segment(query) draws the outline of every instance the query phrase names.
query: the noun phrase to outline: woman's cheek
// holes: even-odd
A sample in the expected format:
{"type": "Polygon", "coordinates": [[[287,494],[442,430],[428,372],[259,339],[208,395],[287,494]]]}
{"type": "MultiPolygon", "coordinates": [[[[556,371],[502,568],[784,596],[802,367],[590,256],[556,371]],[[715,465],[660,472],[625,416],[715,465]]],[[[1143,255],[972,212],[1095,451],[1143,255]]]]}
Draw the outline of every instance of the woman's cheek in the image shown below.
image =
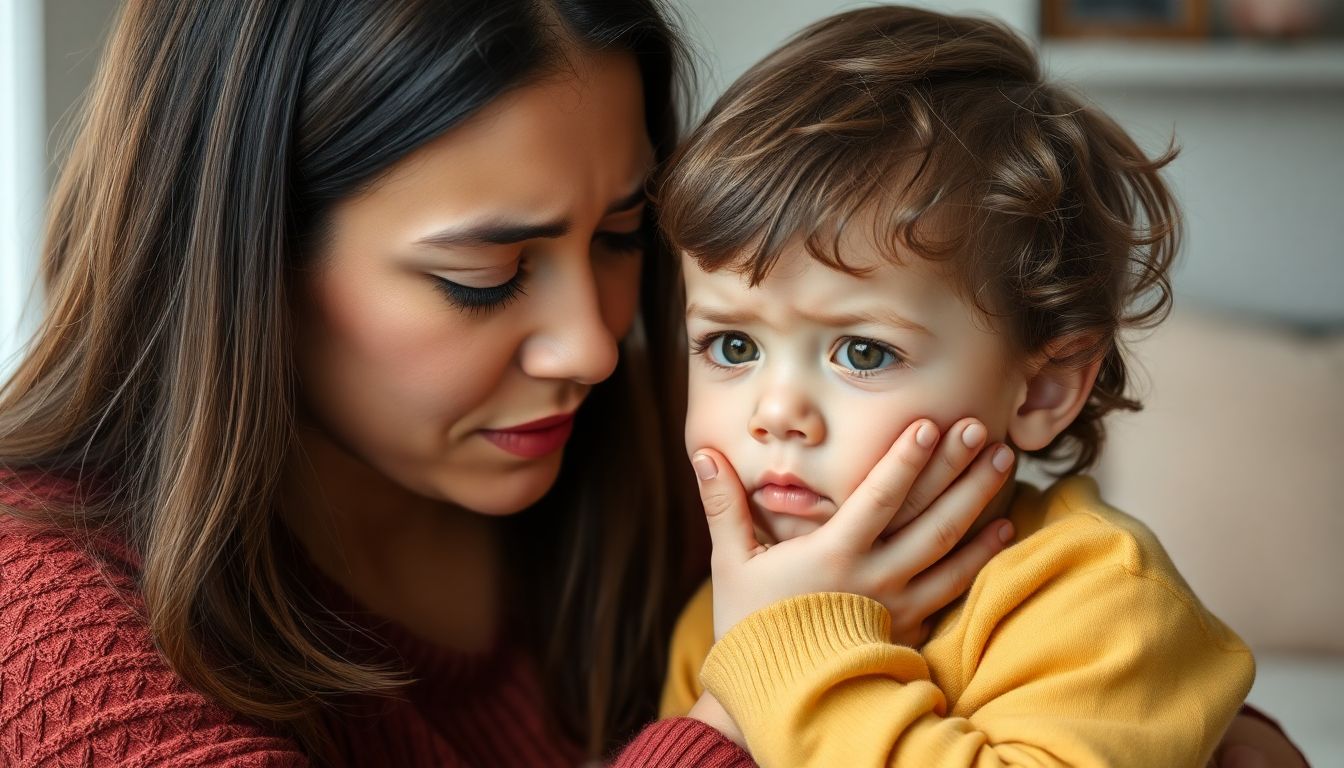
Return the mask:
{"type": "Polygon", "coordinates": [[[458,422],[490,399],[500,386],[520,339],[511,331],[514,324],[487,317],[471,318],[450,305],[434,290],[400,283],[373,290],[360,318],[346,323],[364,322],[357,330],[344,325],[349,331],[346,337],[359,340],[358,366],[348,373],[361,381],[360,409],[376,421],[368,427],[382,433],[382,441],[402,446],[400,452],[438,454],[442,449],[442,435],[482,426],[458,422]]]}
{"type": "Polygon", "coordinates": [[[472,335],[454,327],[453,318],[444,318],[443,310],[424,312],[418,319],[408,316],[415,307],[405,307],[395,321],[387,324],[381,337],[367,340],[370,356],[376,358],[366,370],[371,377],[389,377],[394,385],[390,388],[408,405],[414,404],[418,410],[436,404],[440,407],[471,398],[474,390],[484,389],[488,361],[472,354],[475,340],[472,335]],[[467,364],[470,357],[477,357],[475,366],[467,364]]]}

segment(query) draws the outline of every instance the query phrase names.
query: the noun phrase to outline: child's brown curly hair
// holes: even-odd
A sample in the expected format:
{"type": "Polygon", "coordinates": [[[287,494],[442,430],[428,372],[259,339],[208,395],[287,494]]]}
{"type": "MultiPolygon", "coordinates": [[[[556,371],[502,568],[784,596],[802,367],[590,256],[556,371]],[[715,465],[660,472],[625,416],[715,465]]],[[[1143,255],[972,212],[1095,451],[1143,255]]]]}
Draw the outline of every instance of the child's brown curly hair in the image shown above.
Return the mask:
{"type": "Polygon", "coordinates": [[[668,166],[656,189],[663,229],[672,246],[710,271],[728,267],[761,281],[786,245],[801,238],[813,257],[847,272],[838,244],[846,223],[873,206],[878,239],[896,259],[896,242],[944,264],[965,295],[1003,329],[1019,353],[1065,367],[1102,362],[1091,396],[1076,420],[1048,446],[1029,455],[1068,462],[1066,474],[1093,466],[1105,437],[1101,418],[1113,409],[1137,410],[1118,336],[1123,328],[1151,326],[1165,317],[1171,301],[1169,273],[1179,242],[1177,206],[1158,172],[1176,156],[1174,148],[1151,160],[1119,126],[1083,99],[1043,79],[1035,54],[1018,35],[995,21],[891,6],[841,13],[803,31],[732,84],[668,166]]]}

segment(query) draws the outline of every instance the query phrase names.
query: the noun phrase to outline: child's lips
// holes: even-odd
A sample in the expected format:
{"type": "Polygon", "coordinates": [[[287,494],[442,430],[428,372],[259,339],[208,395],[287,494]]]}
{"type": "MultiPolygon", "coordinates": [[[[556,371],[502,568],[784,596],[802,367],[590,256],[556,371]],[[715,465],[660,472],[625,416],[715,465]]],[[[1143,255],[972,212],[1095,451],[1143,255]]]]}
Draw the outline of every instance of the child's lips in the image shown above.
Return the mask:
{"type": "Polygon", "coordinates": [[[751,495],[752,501],[762,509],[773,513],[811,518],[828,517],[834,510],[834,506],[828,498],[819,494],[795,476],[768,473],[761,481],[751,495]]]}

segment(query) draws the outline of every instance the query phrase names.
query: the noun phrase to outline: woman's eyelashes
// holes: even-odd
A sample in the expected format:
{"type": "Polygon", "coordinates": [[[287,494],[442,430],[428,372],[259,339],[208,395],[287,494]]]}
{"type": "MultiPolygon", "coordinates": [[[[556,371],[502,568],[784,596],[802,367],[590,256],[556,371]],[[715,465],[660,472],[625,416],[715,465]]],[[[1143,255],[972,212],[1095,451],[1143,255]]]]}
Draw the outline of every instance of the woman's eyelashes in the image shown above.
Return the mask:
{"type": "Polygon", "coordinates": [[[438,276],[432,276],[435,283],[451,304],[470,315],[479,315],[504,307],[525,294],[523,283],[526,277],[522,264],[509,280],[495,286],[477,287],[459,284],[438,276]]]}
{"type": "MultiPolygon", "coordinates": [[[[860,337],[843,337],[838,341],[827,360],[848,375],[861,378],[876,375],[906,363],[901,352],[888,344],[872,339],[860,337]]],[[[761,348],[751,336],[737,331],[721,331],[703,335],[689,342],[692,355],[701,357],[705,362],[713,367],[724,369],[736,368],[761,359],[761,348]]]]}
{"type": "MultiPolygon", "coordinates": [[[[436,275],[431,275],[439,289],[454,306],[468,314],[477,315],[500,309],[526,294],[523,288],[526,274],[520,262],[519,268],[509,280],[495,286],[479,287],[464,285],[436,275]]],[[[642,228],[627,232],[597,232],[592,240],[610,252],[620,255],[639,255],[645,250],[647,242],[646,231],[642,228]]]]}

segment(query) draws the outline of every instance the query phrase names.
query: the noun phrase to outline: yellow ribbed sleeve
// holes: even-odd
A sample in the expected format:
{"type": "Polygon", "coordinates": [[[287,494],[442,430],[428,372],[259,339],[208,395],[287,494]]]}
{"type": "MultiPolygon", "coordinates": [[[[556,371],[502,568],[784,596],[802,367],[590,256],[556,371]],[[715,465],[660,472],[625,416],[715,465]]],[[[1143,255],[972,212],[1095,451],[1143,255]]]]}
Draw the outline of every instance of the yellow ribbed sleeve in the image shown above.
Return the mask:
{"type": "Polygon", "coordinates": [[[664,715],[684,713],[701,693],[695,674],[735,718],[761,766],[1203,766],[1249,689],[1254,673],[1252,657],[1240,640],[1197,601],[1146,527],[1101,503],[1090,479],[1073,477],[1044,494],[1022,485],[1012,513],[1020,540],[984,568],[964,600],[941,618],[930,640],[918,651],[889,642],[889,617],[881,604],[855,595],[824,593],[788,599],[751,615],[712,644],[712,593],[707,587],[691,601],[676,631],[663,705],[664,715]]]}

